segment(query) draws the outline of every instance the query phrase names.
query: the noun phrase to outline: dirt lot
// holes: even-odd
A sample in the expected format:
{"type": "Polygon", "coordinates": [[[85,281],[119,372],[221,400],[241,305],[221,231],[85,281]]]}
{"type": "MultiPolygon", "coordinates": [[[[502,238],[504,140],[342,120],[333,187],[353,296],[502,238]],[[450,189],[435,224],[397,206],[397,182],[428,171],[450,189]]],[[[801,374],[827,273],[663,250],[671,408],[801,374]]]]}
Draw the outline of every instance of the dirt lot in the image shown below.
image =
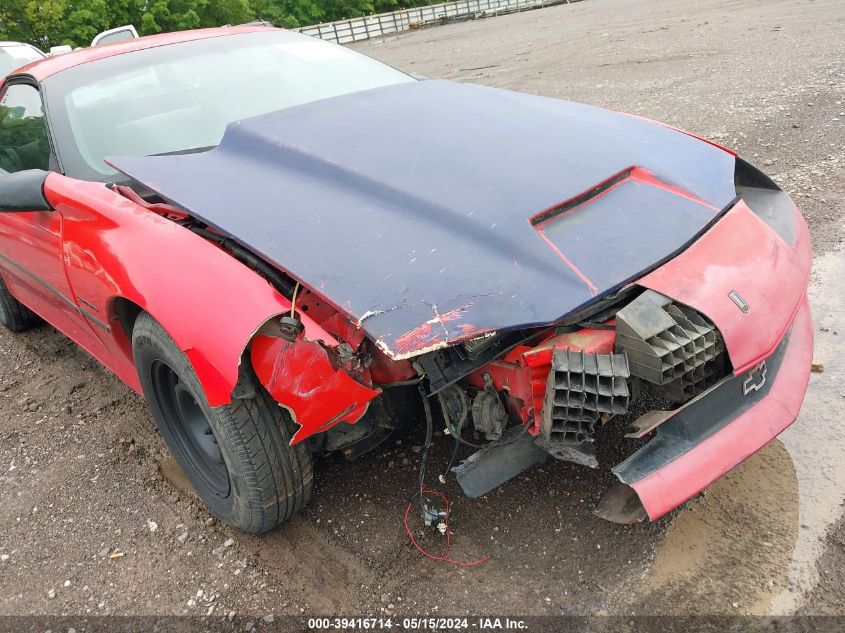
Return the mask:
{"type": "MultiPolygon", "coordinates": [[[[795,196],[810,222],[817,260],[812,287],[821,373],[814,374],[802,417],[789,431],[705,493],[656,523],[624,528],[595,519],[590,512],[599,494],[611,483],[613,476],[555,462],[532,471],[479,501],[463,500],[452,483],[445,487],[454,502],[454,557],[467,560],[490,554],[487,564],[465,569],[425,560],[410,547],[401,524],[405,497],[417,477],[419,436],[400,437],[361,462],[325,461],[318,465],[316,499],[302,516],[263,538],[242,535],[211,520],[183,484],[140,398],[49,326],[17,337],[0,331],[0,614],[238,614],[239,622],[270,628],[261,616],[289,614],[594,614],[667,613],[714,614],[811,613],[843,614],[843,501],[845,494],[845,442],[840,427],[845,411],[842,286],[845,263],[842,247],[845,188],[845,4],[840,0],[726,1],[588,0],[577,4],[435,28],[356,47],[402,69],[432,77],[474,82],[581,101],[661,119],[729,145],[762,166],[795,196]]],[[[450,445],[442,437],[431,462],[442,465],[450,445]]]]}

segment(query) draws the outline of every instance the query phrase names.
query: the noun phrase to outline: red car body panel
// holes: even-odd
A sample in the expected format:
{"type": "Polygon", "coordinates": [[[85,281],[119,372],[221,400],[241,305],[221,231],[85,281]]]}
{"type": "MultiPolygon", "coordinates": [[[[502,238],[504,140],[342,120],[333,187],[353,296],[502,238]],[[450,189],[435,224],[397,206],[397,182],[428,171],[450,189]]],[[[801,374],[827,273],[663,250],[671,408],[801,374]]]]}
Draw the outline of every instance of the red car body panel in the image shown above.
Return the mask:
{"type": "Polygon", "coordinates": [[[656,291],[697,309],[714,321],[724,338],[735,373],[740,374],[771,354],[789,328],[806,292],[811,266],[811,245],[808,229],[798,210],[794,210],[797,231],[795,246],[788,245],[743,203],[739,201],[712,229],[680,255],[639,280],[637,284],[656,291]],[[737,291],[750,307],[747,313],[742,312],[729,296],[732,291],[737,291]]]}
{"type": "MultiPolygon", "coordinates": [[[[258,335],[251,345],[251,358],[258,378],[274,399],[293,412],[299,428],[291,440],[292,445],[312,435],[329,429],[340,422],[356,423],[367,410],[368,402],[382,392],[355,380],[348,371],[333,364],[326,350],[318,343],[298,338],[292,342],[285,339],[258,335]]],[[[363,379],[369,383],[369,371],[363,379]]]]}
{"type": "MultiPolygon", "coordinates": [[[[51,173],[46,182],[45,195],[57,211],[0,215],[0,245],[5,253],[16,255],[32,269],[17,276],[4,275],[10,290],[52,324],[68,334],[133,389],[140,390],[129,341],[120,324],[115,303],[124,299],[153,315],[185,353],[198,376],[211,407],[230,403],[243,353],[263,323],[291,309],[291,303],[259,275],[210,242],[100,183],[87,183],[51,173]],[[32,273],[55,289],[46,292],[42,282],[26,283],[32,273]]],[[[290,410],[301,427],[294,442],[341,421],[356,422],[366,410],[366,403],[381,392],[362,385],[331,363],[327,350],[337,346],[339,340],[306,314],[300,316],[305,328],[301,339],[280,349],[280,339],[257,336],[252,355],[256,371],[271,393],[290,410]]],[[[360,345],[364,337],[336,314],[316,311],[330,327],[360,345]]]]}
{"type": "Polygon", "coordinates": [[[566,349],[579,350],[595,354],[607,354],[612,353],[615,341],[615,332],[610,329],[585,329],[577,331],[551,336],[534,347],[522,345],[516,347],[503,359],[491,362],[468,376],[468,382],[481,390],[485,385],[485,375],[489,376],[495,389],[507,393],[512,411],[522,422],[531,424],[530,433],[537,435],[540,431],[541,413],[546,392],[548,375],[551,367],[553,351],[566,349]]]}
{"type": "Polygon", "coordinates": [[[628,483],[637,493],[650,518],[654,520],[702,490],[770,441],[795,421],[806,391],[813,352],[813,328],[806,291],[811,269],[812,253],[808,228],[798,209],[794,208],[796,232],[795,245],[789,245],[753,213],[743,201],[739,201],[712,229],[680,255],[636,282],[695,308],[710,318],[722,333],[736,376],[741,376],[769,357],[786,336],[790,336],[786,353],[771,390],[763,400],[679,457],[644,478],[628,483]],[[749,306],[745,313],[728,295],[737,290],[749,306]],[[765,274],[765,282],[761,283],[760,274],[765,274]]]}
{"type": "MultiPolygon", "coordinates": [[[[56,268],[52,282],[70,302],[39,297],[24,280],[27,274],[9,280],[13,292],[51,323],[72,335],[93,355],[135,390],[140,389],[129,342],[119,324],[114,304],[123,298],[153,315],[189,358],[212,406],[228,403],[238,378],[238,369],[244,350],[257,330],[269,319],[290,310],[290,301],[278,293],[268,282],[209,241],[131,201],[100,183],[83,182],[52,173],[45,182],[45,195],[57,211],[31,214],[1,214],[0,236],[27,235],[19,223],[30,223],[36,233],[40,224],[51,222],[52,258],[43,268],[56,268]],[[63,282],[62,261],[67,275],[63,282]]],[[[338,341],[307,316],[303,316],[305,338],[333,347],[338,341]]],[[[20,260],[39,265],[30,247],[20,260]]],[[[5,253],[10,251],[12,238],[1,243],[5,253]]]]}

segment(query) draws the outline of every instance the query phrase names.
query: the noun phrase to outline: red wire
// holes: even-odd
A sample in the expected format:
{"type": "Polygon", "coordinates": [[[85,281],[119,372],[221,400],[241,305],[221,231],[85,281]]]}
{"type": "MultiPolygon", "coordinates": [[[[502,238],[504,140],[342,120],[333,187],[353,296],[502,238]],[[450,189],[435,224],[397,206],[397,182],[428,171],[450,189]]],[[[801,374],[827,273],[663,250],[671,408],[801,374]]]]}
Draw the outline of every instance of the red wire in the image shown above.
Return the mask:
{"type": "Polygon", "coordinates": [[[420,495],[431,494],[438,496],[443,502],[445,506],[445,516],[444,516],[446,543],[444,550],[440,555],[433,555],[421,547],[416,540],[409,526],[409,517],[414,501],[409,502],[404,515],[404,527],[412,543],[418,551],[428,558],[437,561],[447,562],[462,567],[470,567],[480,565],[488,560],[490,556],[485,556],[477,560],[469,562],[463,562],[454,560],[448,557],[451,546],[451,538],[448,525],[450,506],[448,499],[444,493],[426,486],[422,486],[420,490],[420,495]]]}

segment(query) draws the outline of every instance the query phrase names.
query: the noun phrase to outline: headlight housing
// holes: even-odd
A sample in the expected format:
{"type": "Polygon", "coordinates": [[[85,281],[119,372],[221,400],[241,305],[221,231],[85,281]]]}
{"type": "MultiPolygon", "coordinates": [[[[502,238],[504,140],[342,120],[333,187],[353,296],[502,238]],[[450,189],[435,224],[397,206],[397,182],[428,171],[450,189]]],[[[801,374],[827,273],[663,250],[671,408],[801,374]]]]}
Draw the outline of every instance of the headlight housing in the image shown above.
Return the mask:
{"type": "Polygon", "coordinates": [[[794,247],[796,236],[795,210],[796,206],[787,193],[783,192],[774,181],[751,164],[737,156],[734,177],[734,181],[737,193],[751,210],[774,230],[787,243],[794,247]]]}

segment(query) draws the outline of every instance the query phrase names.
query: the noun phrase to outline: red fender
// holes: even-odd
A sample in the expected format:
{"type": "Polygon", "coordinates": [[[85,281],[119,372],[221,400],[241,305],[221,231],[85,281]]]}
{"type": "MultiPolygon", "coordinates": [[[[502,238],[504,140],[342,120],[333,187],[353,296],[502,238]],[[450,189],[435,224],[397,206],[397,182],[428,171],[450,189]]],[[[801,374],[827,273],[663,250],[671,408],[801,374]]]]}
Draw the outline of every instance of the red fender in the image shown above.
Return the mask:
{"type": "MultiPolygon", "coordinates": [[[[221,249],[187,229],[122,196],[101,183],[84,182],[52,173],[45,182],[45,196],[62,216],[62,242],[64,262],[75,302],[102,343],[85,347],[135,391],[140,389],[129,342],[120,326],[115,308],[118,298],[128,299],[152,315],[187,355],[212,406],[227,404],[237,380],[242,354],[257,330],[270,318],[290,310],[290,301],[278,293],[266,280],[221,249]]],[[[336,339],[304,314],[304,338],[333,347],[339,343],[336,339]]]]}
{"type": "Polygon", "coordinates": [[[318,343],[306,340],[301,335],[293,343],[283,339],[260,335],[255,337],[251,347],[251,357],[258,378],[274,399],[287,407],[300,427],[291,440],[292,445],[316,433],[327,430],[341,421],[352,423],[357,422],[367,409],[368,402],[381,393],[358,382],[342,369],[335,366],[326,349],[318,343]]]}

